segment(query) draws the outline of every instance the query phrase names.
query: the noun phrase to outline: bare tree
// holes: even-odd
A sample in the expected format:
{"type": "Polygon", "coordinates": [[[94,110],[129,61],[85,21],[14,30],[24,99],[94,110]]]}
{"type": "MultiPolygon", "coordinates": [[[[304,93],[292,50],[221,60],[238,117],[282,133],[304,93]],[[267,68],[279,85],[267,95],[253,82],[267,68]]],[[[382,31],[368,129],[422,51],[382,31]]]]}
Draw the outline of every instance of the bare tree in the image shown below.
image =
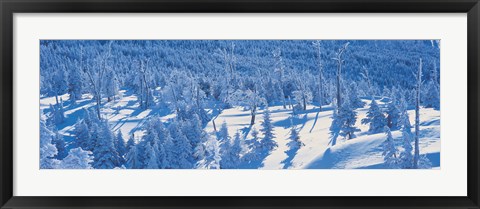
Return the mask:
{"type": "Polygon", "coordinates": [[[416,97],[415,118],[415,135],[414,156],[414,163],[413,167],[418,169],[419,153],[419,140],[420,112],[420,97],[421,93],[422,79],[421,80],[422,74],[422,59],[420,58],[418,71],[417,74],[416,97]]]}
{"type": "Polygon", "coordinates": [[[324,82],[323,77],[323,64],[321,56],[321,44],[319,40],[317,40],[313,42],[313,46],[315,47],[317,58],[317,64],[319,71],[319,79],[318,88],[319,106],[319,111],[320,113],[322,109],[322,105],[324,101],[324,97],[323,82],[324,82]]]}
{"type": "MultiPolygon", "coordinates": [[[[100,114],[102,92],[101,91],[102,83],[107,70],[107,62],[108,60],[111,56],[111,46],[113,42],[112,40],[108,45],[106,50],[103,54],[99,55],[100,62],[100,69],[92,69],[96,67],[92,66],[91,69],[89,66],[85,66],[82,60],[81,65],[82,67],[84,72],[85,72],[89,79],[90,84],[92,88],[94,98],[96,102],[96,108],[97,116],[100,120],[101,118],[101,112],[100,114]]],[[[81,56],[83,56],[83,46],[81,49],[81,56]]]]}
{"type": "Polygon", "coordinates": [[[342,56],[346,50],[349,44],[349,42],[348,42],[342,46],[338,51],[333,59],[337,61],[337,72],[336,79],[337,93],[336,91],[337,96],[336,97],[338,106],[340,107],[342,105],[341,98],[341,76],[342,66],[344,62],[344,61],[342,58],[342,56]]]}
{"type": "Polygon", "coordinates": [[[230,49],[231,50],[223,49],[218,49],[218,54],[223,58],[224,62],[224,68],[226,75],[225,77],[226,81],[225,81],[227,88],[225,89],[226,93],[225,97],[223,98],[223,102],[225,103],[229,103],[228,102],[231,86],[235,81],[236,57],[234,53],[235,45],[236,44],[232,43],[230,49]]]}
{"type": "Polygon", "coordinates": [[[281,50],[279,49],[277,49],[273,51],[273,55],[275,59],[275,72],[278,72],[279,74],[280,91],[280,95],[282,98],[282,100],[283,108],[286,109],[286,102],[284,92],[284,80],[285,68],[281,54],[281,50]]]}
{"type": "Polygon", "coordinates": [[[152,99],[151,97],[150,99],[151,93],[151,89],[147,78],[148,76],[148,69],[149,59],[147,59],[146,62],[142,60],[140,62],[139,71],[141,78],[141,105],[144,109],[148,108],[150,104],[149,103],[152,99]]]}

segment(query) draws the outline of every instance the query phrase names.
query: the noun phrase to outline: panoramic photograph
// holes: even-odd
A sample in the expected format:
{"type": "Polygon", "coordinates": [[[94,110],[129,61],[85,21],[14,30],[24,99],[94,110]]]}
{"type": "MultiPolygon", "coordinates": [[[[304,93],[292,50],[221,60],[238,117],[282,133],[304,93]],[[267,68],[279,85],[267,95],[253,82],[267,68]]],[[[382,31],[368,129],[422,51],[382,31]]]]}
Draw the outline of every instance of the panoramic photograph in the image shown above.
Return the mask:
{"type": "Polygon", "coordinates": [[[40,40],[40,90],[39,94],[40,134],[39,169],[45,169],[330,169],[440,169],[440,40],[40,40]]]}

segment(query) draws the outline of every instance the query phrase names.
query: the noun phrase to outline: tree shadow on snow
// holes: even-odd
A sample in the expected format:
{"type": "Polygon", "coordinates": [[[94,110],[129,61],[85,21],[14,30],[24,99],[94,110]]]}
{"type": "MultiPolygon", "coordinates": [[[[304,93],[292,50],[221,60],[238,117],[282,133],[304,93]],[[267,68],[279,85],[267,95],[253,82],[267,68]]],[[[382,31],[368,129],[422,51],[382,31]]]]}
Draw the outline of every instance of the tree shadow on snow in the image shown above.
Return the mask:
{"type": "Polygon", "coordinates": [[[299,149],[300,148],[292,148],[294,149],[290,149],[284,152],[286,153],[288,157],[283,161],[281,162],[285,164],[284,165],[283,169],[288,169],[291,165],[292,167],[292,161],[296,154],[299,149]]]}
{"type": "Polygon", "coordinates": [[[258,169],[264,166],[263,162],[266,157],[271,153],[267,151],[263,151],[261,152],[256,154],[256,157],[252,158],[249,159],[243,162],[239,167],[241,169],[258,169]]]}

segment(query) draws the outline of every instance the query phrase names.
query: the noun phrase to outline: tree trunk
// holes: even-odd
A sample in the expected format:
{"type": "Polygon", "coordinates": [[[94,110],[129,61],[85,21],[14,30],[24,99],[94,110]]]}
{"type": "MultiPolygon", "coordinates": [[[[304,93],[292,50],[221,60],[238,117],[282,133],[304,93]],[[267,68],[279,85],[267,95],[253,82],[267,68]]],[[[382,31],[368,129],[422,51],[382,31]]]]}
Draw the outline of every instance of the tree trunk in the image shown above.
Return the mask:
{"type": "Polygon", "coordinates": [[[295,112],[295,108],[293,108],[291,100],[291,98],[289,95],[288,99],[289,97],[289,105],[292,110],[293,115],[297,114],[295,112]]]}
{"type": "Polygon", "coordinates": [[[255,121],[255,114],[252,113],[251,117],[251,121],[250,125],[254,125],[255,121]]]}
{"type": "Polygon", "coordinates": [[[341,94],[340,96],[341,92],[340,80],[341,68],[341,60],[338,61],[337,78],[337,106],[340,107],[341,105],[341,94]]]}
{"type": "Polygon", "coordinates": [[[97,105],[96,103],[97,109],[96,107],[97,111],[97,115],[98,119],[102,119],[101,118],[100,110],[101,102],[100,96],[96,95],[95,98],[96,96],[96,101],[97,105]]]}
{"type": "Polygon", "coordinates": [[[212,122],[215,134],[217,131],[216,124],[215,123],[215,119],[213,119],[212,122]]]}
{"type": "Polygon", "coordinates": [[[322,110],[323,98],[322,92],[323,92],[321,87],[321,83],[320,85],[319,90],[319,112],[323,111],[322,110]]]}
{"type": "Polygon", "coordinates": [[[250,125],[254,125],[255,123],[256,109],[256,107],[253,107],[251,111],[251,120],[250,125]]]}
{"type": "Polygon", "coordinates": [[[306,111],[306,99],[304,95],[303,98],[303,110],[306,111]]]}
{"type": "Polygon", "coordinates": [[[420,105],[420,97],[421,83],[422,59],[420,59],[420,64],[419,69],[417,75],[417,84],[416,99],[415,118],[415,138],[414,157],[414,164],[413,166],[415,169],[418,168],[419,154],[419,135],[420,117],[419,113],[420,105]]]}

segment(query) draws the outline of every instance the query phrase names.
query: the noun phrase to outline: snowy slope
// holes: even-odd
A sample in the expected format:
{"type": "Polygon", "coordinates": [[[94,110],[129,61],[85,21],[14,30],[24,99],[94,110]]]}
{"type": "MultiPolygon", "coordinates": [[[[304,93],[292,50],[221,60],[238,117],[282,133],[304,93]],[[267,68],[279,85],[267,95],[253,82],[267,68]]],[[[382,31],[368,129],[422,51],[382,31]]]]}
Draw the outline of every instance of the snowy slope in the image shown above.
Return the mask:
{"type": "MultiPolygon", "coordinates": [[[[360,123],[361,119],[365,117],[370,101],[364,100],[366,104],[364,108],[357,109],[357,127],[362,130],[356,134],[357,138],[346,141],[340,138],[335,146],[331,147],[329,129],[332,122],[331,118],[333,111],[332,106],[322,106],[322,112],[318,112],[318,106],[309,105],[306,111],[301,111],[294,115],[291,109],[284,109],[281,105],[270,107],[272,122],[278,146],[257,164],[262,169],[321,169],[338,168],[353,169],[384,168],[381,144],[387,136],[383,133],[367,135],[368,126],[360,123]],[[291,151],[287,144],[289,140],[291,122],[300,130],[300,140],[304,145],[300,149],[291,151]]],[[[126,90],[120,90],[120,96],[114,101],[109,102],[103,100],[102,116],[107,117],[114,133],[120,131],[126,141],[133,133],[136,140],[140,139],[143,133],[139,128],[147,117],[158,114],[165,121],[176,116],[165,108],[155,108],[143,110],[139,107],[137,96],[126,90]]],[[[434,167],[440,167],[440,111],[428,108],[421,110],[420,142],[421,154],[426,154],[434,167]]],[[[229,133],[232,138],[238,130],[246,141],[253,137],[249,134],[253,128],[260,130],[261,126],[263,109],[259,109],[254,127],[250,127],[250,111],[239,107],[222,110],[215,120],[217,129],[225,121],[228,125],[229,133]]],[[[58,125],[59,133],[63,135],[67,143],[74,140],[73,131],[73,126],[79,117],[83,114],[82,110],[94,105],[90,95],[83,95],[82,100],[77,101],[77,104],[69,104],[68,95],[63,95],[66,120],[63,124],[58,125]]],[[[48,113],[49,105],[55,103],[54,96],[40,99],[40,108],[48,113]]],[[[204,129],[214,137],[213,122],[211,120],[204,129]]],[[[391,131],[398,144],[401,136],[400,131],[391,131]]],[[[409,111],[411,123],[414,124],[414,110],[409,111]]],[[[243,168],[251,168],[249,165],[243,168]]],[[[384,104],[379,101],[380,105],[384,104]]]]}

